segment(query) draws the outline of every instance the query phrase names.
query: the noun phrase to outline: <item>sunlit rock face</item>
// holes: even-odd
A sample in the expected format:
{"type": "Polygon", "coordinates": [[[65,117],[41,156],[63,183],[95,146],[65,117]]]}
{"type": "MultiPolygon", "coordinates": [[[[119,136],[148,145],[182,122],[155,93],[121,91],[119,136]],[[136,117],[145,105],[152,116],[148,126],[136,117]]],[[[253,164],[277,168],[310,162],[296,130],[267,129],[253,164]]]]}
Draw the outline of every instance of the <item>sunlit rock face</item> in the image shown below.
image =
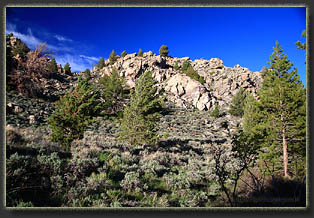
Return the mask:
{"type": "Polygon", "coordinates": [[[238,91],[241,87],[256,96],[257,91],[261,85],[262,79],[260,72],[252,72],[247,68],[237,65],[233,67],[224,66],[223,61],[218,58],[212,58],[209,60],[202,59],[192,60],[188,57],[179,58],[175,57],[161,57],[150,51],[143,54],[143,57],[138,57],[136,53],[126,55],[125,57],[119,57],[114,64],[110,65],[108,60],[105,61],[105,67],[101,69],[94,68],[92,75],[97,82],[103,75],[109,75],[113,69],[117,69],[121,76],[125,78],[127,85],[131,88],[135,87],[137,78],[145,71],[152,71],[154,78],[158,83],[158,87],[165,90],[167,95],[167,99],[173,102],[178,106],[183,107],[194,107],[200,110],[211,110],[217,102],[223,108],[228,109],[231,102],[232,98],[238,91]],[[189,62],[195,71],[207,81],[203,84],[181,73],[180,68],[175,70],[175,65],[180,67],[185,61],[189,62]]]}

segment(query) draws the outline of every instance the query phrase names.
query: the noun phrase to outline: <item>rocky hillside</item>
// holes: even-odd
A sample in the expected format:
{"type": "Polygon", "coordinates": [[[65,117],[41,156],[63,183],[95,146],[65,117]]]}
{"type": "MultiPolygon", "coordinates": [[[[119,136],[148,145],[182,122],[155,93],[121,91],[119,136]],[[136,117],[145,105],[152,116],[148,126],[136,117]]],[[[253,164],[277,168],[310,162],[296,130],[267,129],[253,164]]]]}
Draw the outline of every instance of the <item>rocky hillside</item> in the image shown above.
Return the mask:
{"type": "Polygon", "coordinates": [[[187,108],[192,106],[200,110],[211,110],[216,102],[223,108],[227,110],[232,99],[232,96],[236,94],[241,87],[247,90],[255,96],[258,89],[261,85],[262,78],[260,72],[252,72],[247,68],[237,65],[233,67],[228,67],[223,65],[223,61],[217,58],[213,58],[209,60],[200,59],[192,61],[189,57],[180,58],[170,57],[163,58],[154,54],[150,51],[143,54],[142,58],[135,53],[126,55],[125,57],[119,57],[113,65],[109,65],[109,58],[105,63],[105,67],[101,69],[94,67],[92,74],[96,83],[104,74],[109,75],[113,68],[117,69],[126,80],[128,85],[132,88],[135,86],[136,80],[144,71],[153,71],[154,77],[159,83],[159,87],[166,91],[168,100],[172,101],[178,106],[187,108]],[[176,64],[180,67],[185,61],[189,62],[197,73],[205,79],[206,83],[203,84],[181,73],[179,69],[175,69],[176,64]]]}
{"type": "Polygon", "coordinates": [[[40,123],[44,123],[47,118],[54,112],[54,102],[75,86],[77,78],[77,75],[73,73],[65,73],[59,64],[57,73],[49,70],[49,59],[45,53],[45,48],[41,46],[37,49],[32,51],[19,39],[9,34],[6,39],[6,101],[6,124],[9,125],[19,127],[26,127],[32,125],[38,126],[40,123]]]}

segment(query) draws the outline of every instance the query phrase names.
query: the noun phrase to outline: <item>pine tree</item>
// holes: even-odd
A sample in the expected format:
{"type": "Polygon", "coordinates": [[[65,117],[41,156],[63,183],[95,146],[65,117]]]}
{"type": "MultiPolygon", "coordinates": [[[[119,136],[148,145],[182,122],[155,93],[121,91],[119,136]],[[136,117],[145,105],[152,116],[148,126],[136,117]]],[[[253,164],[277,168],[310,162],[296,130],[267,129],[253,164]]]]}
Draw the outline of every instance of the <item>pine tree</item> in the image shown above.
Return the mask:
{"type": "Polygon", "coordinates": [[[166,45],[162,45],[159,50],[159,52],[160,56],[164,57],[168,56],[169,51],[167,46],[166,45]]]}
{"type": "Polygon", "coordinates": [[[140,48],[138,52],[138,56],[141,57],[143,57],[143,52],[141,48],[140,48]]]}
{"type": "Polygon", "coordinates": [[[88,84],[89,78],[84,79],[80,76],[78,80],[78,84],[73,92],[69,92],[64,96],[57,102],[57,107],[53,114],[49,117],[48,122],[50,128],[52,132],[51,135],[51,140],[55,142],[60,142],[65,149],[69,150],[71,142],[76,139],[82,138],[84,131],[90,122],[92,122],[92,118],[98,114],[101,107],[99,101],[100,96],[98,92],[93,85],[88,84]]]}
{"type": "Polygon", "coordinates": [[[263,83],[259,93],[259,101],[251,100],[251,105],[247,104],[245,109],[244,124],[244,130],[252,134],[262,136],[260,141],[261,145],[261,157],[272,171],[272,173],[282,169],[285,177],[289,178],[292,170],[292,166],[289,167],[289,156],[291,164],[295,166],[295,175],[300,174],[300,166],[303,164],[304,169],[305,147],[306,140],[305,124],[306,116],[305,105],[306,97],[304,88],[296,69],[289,72],[293,64],[287,58],[277,41],[276,45],[268,63],[270,66],[264,75],[263,83]]]}
{"type": "Polygon", "coordinates": [[[99,81],[99,83],[103,85],[104,89],[103,93],[103,97],[105,101],[103,104],[105,110],[115,113],[119,110],[119,100],[121,100],[122,99],[124,95],[124,91],[126,84],[125,80],[119,75],[118,71],[114,68],[112,71],[110,76],[106,75],[103,76],[99,81]]]}
{"type": "Polygon", "coordinates": [[[152,72],[148,71],[140,76],[136,84],[135,89],[131,96],[130,104],[125,109],[123,114],[122,131],[120,135],[120,139],[127,140],[132,146],[136,146],[155,143],[158,139],[156,129],[156,125],[159,119],[160,114],[159,113],[162,107],[162,101],[160,97],[157,92],[156,81],[153,80],[152,76],[152,72]]]}
{"type": "Polygon", "coordinates": [[[111,54],[109,56],[109,63],[110,65],[114,64],[117,59],[117,55],[115,51],[116,50],[112,50],[111,54]]]}
{"type": "Polygon", "coordinates": [[[127,54],[128,53],[124,50],[121,54],[121,57],[125,57],[127,54]]]}
{"type": "Polygon", "coordinates": [[[105,64],[104,59],[105,58],[101,57],[98,64],[98,68],[100,69],[104,68],[105,64]]]}
{"type": "Polygon", "coordinates": [[[58,72],[57,64],[55,58],[52,58],[50,61],[49,66],[49,70],[50,68],[51,72],[58,72]]]}
{"type": "Polygon", "coordinates": [[[64,67],[64,72],[67,74],[71,74],[71,68],[69,63],[67,62],[64,67]]]}
{"type": "Polygon", "coordinates": [[[238,116],[242,117],[243,115],[244,104],[245,102],[246,94],[245,90],[241,87],[239,91],[237,93],[232,99],[232,101],[230,106],[229,113],[234,116],[238,116]]]}
{"type": "MultiPolygon", "coordinates": [[[[298,41],[294,44],[296,44],[298,50],[299,49],[306,50],[306,43],[304,43],[306,42],[302,43],[299,41],[298,41]]],[[[305,29],[302,33],[302,37],[306,38],[306,31],[305,29]]]]}

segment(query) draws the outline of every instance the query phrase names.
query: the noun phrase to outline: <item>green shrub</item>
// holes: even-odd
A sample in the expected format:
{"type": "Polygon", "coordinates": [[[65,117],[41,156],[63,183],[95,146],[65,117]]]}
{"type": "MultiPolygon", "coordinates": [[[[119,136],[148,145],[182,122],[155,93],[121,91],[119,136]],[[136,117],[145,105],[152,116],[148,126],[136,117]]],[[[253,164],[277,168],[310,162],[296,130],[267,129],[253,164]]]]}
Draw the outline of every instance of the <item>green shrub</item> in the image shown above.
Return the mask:
{"type": "Polygon", "coordinates": [[[206,82],[205,79],[196,72],[188,61],[184,61],[181,68],[181,73],[186,75],[195,80],[201,82],[199,83],[204,84],[206,82]]]}
{"type": "Polygon", "coordinates": [[[219,104],[217,103],[216,102],[214,110],[211,112],[211,116],[215,117],[216,118],[220,117],[220,113],[219,104]]]}
{"type": "Polygon", "coordinates": [[[39,206],[46,203],[49,195],[46,190],[49,188],[49,182],[44,182],[50,179],[45,175],[46,174],[39,169],[41,168],[40,164],[35,157],[28,155],[19,155],[18,153],[14,153],[7,158],[6,165],[6,200],[7,198],[6,206],[17,206],[21,207],[32,206],[39,206]]]}
{"type": "Polygon", "coordinates": [[[177,61],[176,61],[174,66],[174,70],[179,70],[180,68],[177,61]]]}
{"type": "Polygon", "coordinates": [[[33,203],[31,202],[22,202],[24,201],[20,202],[17,206],[18,207],[34,207],[33,203]]]}
{"type": "Polygon", "coordinates": [[[131,98],[130,104],[125,108],[123,116],[122,125],[122,131],[120,134],[120,139],[127,140],[130,144],[134,146],[155,143],[157,139],[156,125],[160,115],[159,112],[162,107],[162,102],[161,98],[157,94],[156,80],[155,82],[152,77],[152,72],[148,71],[139,77],[135,87],[135,91],[132,93],[131,98]]]}
{"type": "Polygon", "coordinates": [[[143,57],[143,52],[141,48],[140,48],[138,52],[138,56],[141,57],[143,57]]]}
{"type": "Polygon", "coordinates": [[[232,98],[232,102],[230,106],[229,113],[234,116],[238,116],[242,117],[244,113],[244,107],[246,96],[247,95],[245,90],[241,87],[237,94],[232,98]]]}
{"type": "Polygon", "coordinates": [[[187,69],[190,65],[189,61],[184,61],[182,64],[181,69],[183,72],[187,70],[187,69]]]}
{"type": "Polygon", "coordinates": [[[127,54],[128,53],[124,50],[121,54],[121,57],[125,57],[127,54]]]}
{"type": "Polygon", "coordinates": [[[98,100],[100,96],[98,91],[93,86],[88,83],[89,79],[90,78],[82,79],[80,75],[78,82],[78,84],[73,92],[69,92],[58,101],[56,111],[49,117],[48,122],[49,126],[52,131],[51,136],[51,140],[54,142],[59,142],[67,149],[69,149],[71,142],[75,139],[82,138],[84,131],[88,125],[92,121],[92,117],[98,113],[101,107],[98,100]]]}
{"type": "Polygon", "coordinates": [[[162,45],[159,50],[159,52],[160,56],[164,57],[168,56],[169,51],[167,46],[166,45],[162,45]]]}
{"type": "Polygon", "coordinates": [[[115,63],[117,59],[117,55],[115,51],[116,50],[112,50],[111,54],[109,56],[109,64],[111,65],[115,63]]]}

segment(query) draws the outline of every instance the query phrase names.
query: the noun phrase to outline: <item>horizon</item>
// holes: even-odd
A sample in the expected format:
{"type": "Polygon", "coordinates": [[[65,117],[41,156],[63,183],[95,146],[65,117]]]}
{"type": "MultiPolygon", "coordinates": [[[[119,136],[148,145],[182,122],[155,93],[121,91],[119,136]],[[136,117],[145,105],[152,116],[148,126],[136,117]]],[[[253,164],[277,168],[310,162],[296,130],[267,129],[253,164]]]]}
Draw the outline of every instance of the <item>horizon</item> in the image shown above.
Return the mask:
{"type": "Polygon", "coordinates": [[[296,48],[295,41],[305,42],[305,38],[301,37],[302,31],[306,29],[306,7],[147,7],[89,7],[85,8],[77,7],[6,7],[6,34],[12,33],[23,41],[29,48],[33,49],[42,42],[46,42],[49,49],[55,51],[55,58],[58,64],[64,65],[68,61],[73,72],[80,72],[86,69],[92,69],[101,57],[108,59],[110,53],[114,49],[119,56],[124,49],[129,54],[138,52],[140,48],[145,52],[151,51],[157,55],[161,45],[166,44],[169,49],[169,56],[176,57],[188,57],[192,60],[218,58],[222,60],[225,66],[232,67],[238,64],[253,72],[260,71],[263,66],[268,66],[268,62],[277,40],[290,61],[294,64],[292,68],[297,67],[301,82],[306,86],[306,74],[305,51],[296,48]],[[274,14],[281,14],[277,18],[274,14]]]}

